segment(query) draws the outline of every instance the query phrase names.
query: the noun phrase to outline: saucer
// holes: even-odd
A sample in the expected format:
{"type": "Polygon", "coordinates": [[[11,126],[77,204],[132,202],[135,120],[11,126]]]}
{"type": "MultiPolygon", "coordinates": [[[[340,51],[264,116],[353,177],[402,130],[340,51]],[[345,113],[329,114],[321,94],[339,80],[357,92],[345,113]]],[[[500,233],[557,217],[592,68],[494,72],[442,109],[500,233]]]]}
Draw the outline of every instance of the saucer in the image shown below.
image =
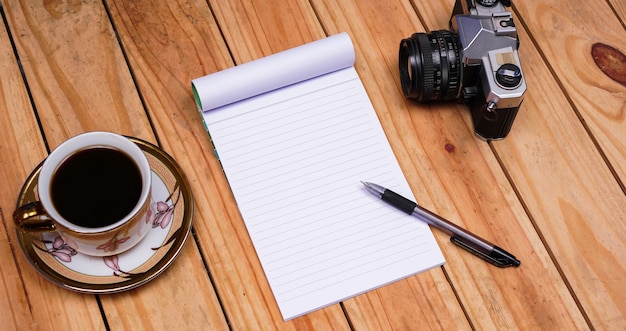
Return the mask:
{"type": "MultiPolygon", "coordinates": [[[[181,250],[189,235],[191,229],[193,212],[193,202],[191,190],[187,179],[174,159],[155,145],[137,138],[127,137],[140,147],[148,159],[152,172],[152,195],[151,208],[155,214],[152,228],[140,243],[124,253],[106,257],[97,257],[85,255],[77,252],[63,242],[56,232],[28,233],[17,230],[18,241],[25,255],[33,267],[48,280],[64,288],[80,292],[101,294],[121,292],[138,287],[153,279],[169,267],[181,250]]],[[[17,207],[37,200],[37,180],[41,167],[40,163],[29,176],[18,197],[17,207]]]]}

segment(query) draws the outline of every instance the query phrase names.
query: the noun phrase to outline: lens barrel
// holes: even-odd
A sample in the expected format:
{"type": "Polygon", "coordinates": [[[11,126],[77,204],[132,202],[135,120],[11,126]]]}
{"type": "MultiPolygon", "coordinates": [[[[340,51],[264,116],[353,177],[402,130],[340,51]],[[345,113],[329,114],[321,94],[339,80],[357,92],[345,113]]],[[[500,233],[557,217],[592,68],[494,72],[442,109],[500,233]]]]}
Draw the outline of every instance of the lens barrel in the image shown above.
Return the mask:
{"type": "Polygon", "coordinates": [[[461,59],[456,35],[446,30],[439,30],[428,33],[415,33],[409,38],[403,39],[400,44],[399,59],[400,78],[403,91],[406,97],[416,99],[421,102],[437,100],[454,100],[459,97],[462,69],[460,64],[461,59]]]}

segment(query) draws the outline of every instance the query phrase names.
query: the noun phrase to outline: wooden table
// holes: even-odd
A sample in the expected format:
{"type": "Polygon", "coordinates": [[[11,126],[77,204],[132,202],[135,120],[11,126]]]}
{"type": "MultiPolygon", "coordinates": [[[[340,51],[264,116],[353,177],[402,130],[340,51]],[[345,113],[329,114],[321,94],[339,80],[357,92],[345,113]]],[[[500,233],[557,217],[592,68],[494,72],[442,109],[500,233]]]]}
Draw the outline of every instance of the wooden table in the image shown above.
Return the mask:
{"type": "Polygon", "coordinates": [[[399,41],[417,31],[446,28],[454,1],[365,0],[285,0],[59,1],[1,0],[3,25],[0,29],[0,219],[0,330],[138,329],[268,330],[273,329],[323,330],[510,329],[572,330],[577,329],[626,330],[626,105],[626,3],[621,0],[568,1],[564,0],[517,1],[512,8],[520,35],[520,56],[529,89],[509,137],[489,144],[474,137],[468,108],[452,103],[420,104],[404,99],[399,86],[397,55],[399,41]],[[343,31],[352,36],[357,56],[355,64],[413,192],[424,206],[513,252],[523,262],[520,268],[499,269],[472,256],[451,243],[445,234],[434,232],[448,262],[444,266],[392,284],[287,322],[283,322],[235,203],[202,124],[189,87],[192,79],[343,31]],[[160,146],[177,160],[190,181],[195,203],[193,233],[175,263],[155,280],[133,290],[111,295],[82,294],[59,288],[37,273],[20,250],[11,216],[21,187],[28,174],[52,149],[73,135],[101,129],[141,138],[160,146]],[[592,48],[595,43],[614,47],[597,58],[609,76],[595,63],[592,48]]]}

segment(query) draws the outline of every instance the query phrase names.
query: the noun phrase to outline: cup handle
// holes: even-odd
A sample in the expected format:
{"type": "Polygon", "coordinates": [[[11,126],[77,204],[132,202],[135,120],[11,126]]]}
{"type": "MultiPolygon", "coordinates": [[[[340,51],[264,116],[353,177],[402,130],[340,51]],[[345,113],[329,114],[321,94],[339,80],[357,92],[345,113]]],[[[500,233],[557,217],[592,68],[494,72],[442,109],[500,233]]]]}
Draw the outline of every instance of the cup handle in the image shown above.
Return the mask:
{"type": "Polygon", "coordinates": [[[43,208],[42,204],[38,200],[24,205],[16,209],[13,214],[13,218],[16,225],[21,231],[28,232],[45,232],[56,231],[56,227],[43,208]]]}

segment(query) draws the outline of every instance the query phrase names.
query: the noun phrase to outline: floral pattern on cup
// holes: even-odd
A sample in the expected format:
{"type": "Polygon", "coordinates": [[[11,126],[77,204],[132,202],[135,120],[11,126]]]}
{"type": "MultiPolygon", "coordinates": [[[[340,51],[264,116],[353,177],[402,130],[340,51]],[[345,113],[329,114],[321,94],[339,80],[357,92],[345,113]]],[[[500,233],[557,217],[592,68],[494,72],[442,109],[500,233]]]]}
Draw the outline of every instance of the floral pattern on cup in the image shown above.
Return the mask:
{"type": "MultiPolygon", "coordinates": [[[[74,254],[71,250],[67,250],[63,243],[72,244],[67,240],[63,240],[59,231],[36,233],[17,231],[18,242],[28,260],[37,272],[46,279],[63,288],[83,293],[100,294],[109,294],[127,291],[138,287],[154,279],[165,271],[181,253],[181,249],[189,238],[193,217],[193,201],[191,188],[182,170],[171,157],[158,147],[137,138],[129,138],[143,150],[151,166],[152,176],[151,198],[145,206],[144,217],[139,219],[139,224],[143,225],[145,236],[137,246],[105,261],[103,258],[78,252],[74,254]],[[161,201],[173,209],[171,219],[163,214],[159,221],[154,222],[158,210],[155,208],[150,223],[145,222],[147,212],[155,201],[161,201]],[[160,228],[166,224],[165,229],[160,228]]],[[[31,203],[37,199],[37,180],[41,165],[31,173],[20,192],[17,204],[23,206],[31,203]]],[[[109,240],[114,232],[125,233],[119,228],[94,246],[94,248],[109,240]]]]}
{"type": "Polygon", "coordinates": [[[120,268],[119,263],[118,255],[114,255],[110,256],[106,256],[102,258],[107,267],[111,268],[113,271],[113,275],[116,276],[121,277],[132,276],[132,274],[124,271],[120,268]]]}
{"type": "MultiPolygon", "coordinates": [[[[159,201],[151,204],[146,216],[146,223],[152,222],[152,229],[166,229],[173,219],[173,214],[177,203],[180,197],[180,190],[176,189],[178,193],[175,203],[171,201],[171,195],[166,201],[159,201]]],[[[44,248],[34,245],[36,248],[49,254],[60,261],[66,263],[72,263],[72,257],[78,253],[65,242],[61,236],[56,236],[53,241],[45,240],[40,240],[44,244],[44,248]],[[50,249],[46,246],[50,244],[50,249]]],[[[109,268],[113,270],[113,275],[118,277],[129,278],[133,276],[133,273],[127,272],[120,267],[118,255],[102,256],[104,264],[109,268]]],[[[117,234],[106,243],[97,248],[106,251],[116,250],[118,246],[130,238],[124,237],[120,238],[117,234]]],[[[164,244],[159,247],[152,248],[152,250],[156,250],[170,243],[171,237],[164,244]]],[[[177,229],[172,238],[175,238],[181,229],[177,229]]]]}
{"type": "Polygon", "coordinates": [[[45,244],[50,244],[53,246],[48,249],[42,248],[37,245],[33,246],[43,251],[48,253],[59,260],[66,263],[71,262],[73,256],[77,255],[77,251],[67,244],[60,236],[56,236],[53,241],[41,241],[45,244]]]}
{"type": "Polygon", "coordinates": [[[164,202],[157,202],[152,205],[148,212],[146,219],[146,223],[152,222],[152,228],[160,227],[164,229],[168,226],[171,221],[175,205],[169,205],[164,202]]]}
{"type": "Polygon", "coordinates": [[[119,247],[122,244],[131,238],[128,236],[122,238],[118,238],[118,234],[115,234],[110,240],[103,244],[98,246],[97,249],[106,252],[116,251],[119,247]]]}

